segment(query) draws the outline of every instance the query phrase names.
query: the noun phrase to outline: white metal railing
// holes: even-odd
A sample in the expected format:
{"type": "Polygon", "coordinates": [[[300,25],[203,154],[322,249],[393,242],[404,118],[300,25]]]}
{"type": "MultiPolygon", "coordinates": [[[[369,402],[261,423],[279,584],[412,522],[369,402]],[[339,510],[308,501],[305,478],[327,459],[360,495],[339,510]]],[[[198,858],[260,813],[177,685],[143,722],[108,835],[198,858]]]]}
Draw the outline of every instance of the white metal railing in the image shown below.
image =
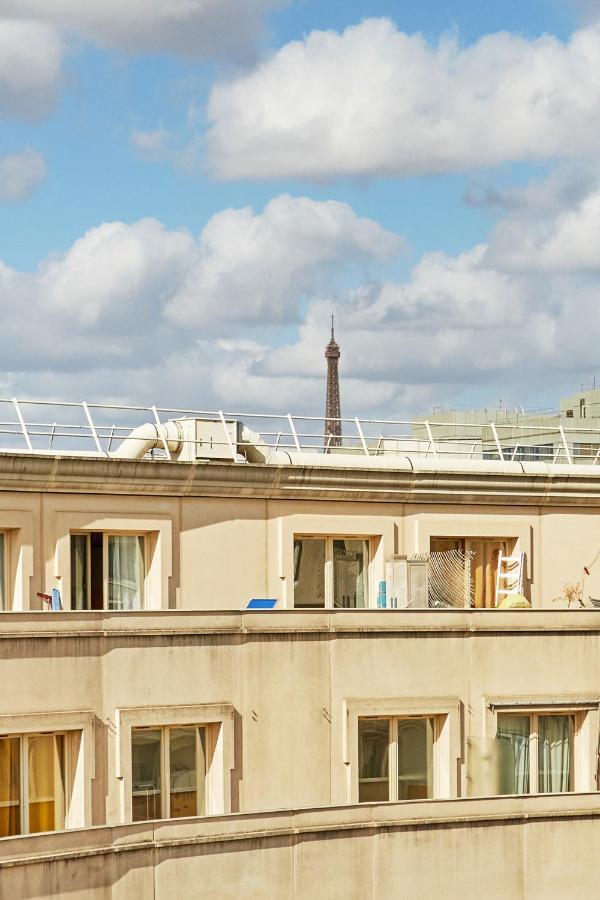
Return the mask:
{"type": "MultiPolygon", "coordinates": [[[[99,403],[0,398],[0,451],[12,452],[110,455],[135,428],[149,421],[158,426],[172,419],[195,418],[215,422],[215,445],[223,447],[223,456],[242,462],[226,424],[233,420],[241,422],[259,434],[262,442],[272,448],[298,454],[329,452],[334,463],[336,453],[354,453],[369,457],[399,455],[430,459],[448,458],[469,460],[532,461],[573,466],[587,464],[600,467],[600,419],[589,419],[585,426],[569,427],[558,416],[536,417],[538,424],[488,422],[483,424],[470,421],[436,421],[435,416],[428,420],[401,420],[352,417],[339,419],[343,434],[339,446],[333,444],[333,437],[324,437],[325,419],[317,416],[230,411],[99,403]]],[[[167,442],[163,440],[163,446],[151,451],[152,456],[170,458],[167,442]]]]}

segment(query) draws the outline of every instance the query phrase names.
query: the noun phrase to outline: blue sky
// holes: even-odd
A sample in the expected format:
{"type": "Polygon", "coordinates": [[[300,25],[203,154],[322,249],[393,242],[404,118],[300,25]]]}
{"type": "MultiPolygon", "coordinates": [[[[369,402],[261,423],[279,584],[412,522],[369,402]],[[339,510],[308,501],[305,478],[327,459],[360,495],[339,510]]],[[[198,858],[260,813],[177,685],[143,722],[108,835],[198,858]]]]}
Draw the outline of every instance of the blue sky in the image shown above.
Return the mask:
{"type": "Polygon", "coordinates": [[[600,39],[595,22],[577,17],[577,4],[559,0],[494,3],[454,2],[273,2],[257,0],[232,50],[237,0],[224,0],[231,17],[215,27],[198,0],[196,19],[165,38],[179,0],[156,0],[157,19],[138,31],[127,16],[141,0],[123,0],[108,23],[97,0],[83,14],[74,0],[57,0],[55,15],[36,0],[0,0],[0,50],[17,26],[20,59],[0,72],[0,260],[5,268],[0,297],[11,346],[3,376],[5,391],[66,396],[83,388],[97,397],[166,402],[175,392],[190,401],[189,374],[206,384],[206,402],[321,407],[321,355],[329,309],[339,315],[348,406],[390,414],[444,404],[492,403],[501,395],[511,402],[546,405],[590,375],[596,359],[592,337],[569,325],[591,308],[597,274],[587,258],[565,261],[555,249],[566,226],[589,230],[595,206],[597,151],[594,122],[600,100],[593,91],[570,121],[560,111],[576,105],[580,89],[565,82],[575,68],[585,89],[600,39]],[[31,363],[32,320],[53,342],[52,361],[31,363]],[[55,70],[44,69],[44,41],[61,46],[55,70]],[[135,320],[145,325],[127,345],[127,330],[135,320]],[[503,293],[514,316],[499,321],[503,293]],[[540,91],[551,98],[537,122],[540,91]],[[516,100],[505,97],[503,66],[516,100]],[[352,58],[365,77],[353,82],[352,58]],[[253,209],[253,219],[225,213],[253,209]],[[348,66],[348,97],[344,96],[343,66],[348,66]],[[367,30],[365,19],[390,21],[367,30]],[[156,233],[137,224],[156,219],[156,233]]]}

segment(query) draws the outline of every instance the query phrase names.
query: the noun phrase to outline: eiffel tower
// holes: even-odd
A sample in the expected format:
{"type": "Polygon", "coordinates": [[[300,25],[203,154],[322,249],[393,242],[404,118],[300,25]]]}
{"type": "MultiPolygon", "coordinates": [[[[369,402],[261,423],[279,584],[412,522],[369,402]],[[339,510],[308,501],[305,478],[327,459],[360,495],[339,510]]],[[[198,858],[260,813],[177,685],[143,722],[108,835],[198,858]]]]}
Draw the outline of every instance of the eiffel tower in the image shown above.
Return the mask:
{"type": "Polygon", "coordinates": [[[331,339],[325,350],[325,357],[327,361],[327,380],[324,439],[326,452],[332,447],[338,447],[342,445],[342,437],[341,412],[338,367],[338,362],[340,355],[340,348],[334,337],[334,318],[332,314],[331,331],[331,339]]]}

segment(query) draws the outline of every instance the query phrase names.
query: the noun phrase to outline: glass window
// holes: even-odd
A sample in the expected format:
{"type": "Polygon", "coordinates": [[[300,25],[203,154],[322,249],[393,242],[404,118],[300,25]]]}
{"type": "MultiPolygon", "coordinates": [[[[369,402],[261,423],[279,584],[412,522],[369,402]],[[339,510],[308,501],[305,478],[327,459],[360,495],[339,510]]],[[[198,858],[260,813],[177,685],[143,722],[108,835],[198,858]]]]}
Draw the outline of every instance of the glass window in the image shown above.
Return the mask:
{"type": "Polygon", "coordinates": [[[6,534],[0,531],[0,610],[7,610],[8,606],[6,594],[6,534]]]}
{"type": "Polygon", "coordinates": [[[174,818],[204,815],[206,811],[206,783],[207,763],[205,726],[172,726],[174,727],[132,728],[132,817],[134,821],[162,818],[174,818]],[[164,765],[166,792],[163,797],[161,773],[164,765]]]}
{"type": "Polygon", "coordinates": [[[205,814],[205,798],[204,794],[205,776],[204,729],[193,727],[169,728],[169,759],[170,803],[169,816],[172,818],[201,815],[205,814]]]}
{"type": "Polygon", "coordinates": [[[133,821],[141,821],[161,818],[162,814],[161,801],[161,729],[133,728],[132,733],[132,815],[133,821]]]}
{"type": "Polygon", "coordinates": [[[539,715],[538,720],[538,789],[540,793],[548,793],[567,792],[572,789],[571,782],[571,751],[573,739],[573,717],[568,715],[552,716],[539,715]]]}
{"type": "Polygon", "coordinates": [[[435,729],[434,719],[427,717],[361,717],[358,721],[358,762],[359,802],[380,802],[385,801],[427,799],[433,797],[433,768],[435,729]]]}
{"type": "Polygon", "coordinates": [[[552,793],[567,792],[573,790],[573,773],[572,769],[574,730],[574,719],[572,715],[535,714],[498,714],[496,741],[498,749],[498,792],[502,794],[527,794],[533,789],[540,793],[552,793]]]}
{"type": "Polygon", "coordinates": [[[42,734],[28,737],[28,804],[29,832],[34,833],[65,829],[65,743],[63,734],[42,734]]]}
{"type": "Polygon", "coordinates": [[[21,802],[20,798],[21,772],[21,742],[19,737],[1,737],[0,742],[0,837],[21,834],[21,802]]]}
{"type": "Polygon", "coordinates": [[[143,605],[144,571],[144,554],[143,537],[135,535],[108,535],[108,610],[126,610],[141,609],[143,605]]]}
{"type": "Polygon", "coordinates": [[[368,545],[367,540],[333,539],[333,602],[335,607],[356,608],[364,608],[366,605],[367,589],[368,545]]]}
{"type": "Polygon", "coordinates": [[[433,796],[432,774],[433,750],[433,719],[414,719],[398,720],[398,800],[427,799],[433,796]]]}
{"type": "Polygon", "coordinates": [[[529,715],[498,715],[497,741],[499,756],[499,794],[525,794],[530,792],[530,767],[529,756],[531,721],[529,715]]]}
{"type": "Polygon", "coordinates": [[[363,608],[368,606],[368,590],[369,540],[355,538],[323,538],[303,537],[294,539],[294,606],[301,608],[322,608],[327,607],[350,608],[363,608]]]}
{"type": "Polygon", "coordinates": [[[382,802],[390,799],[389,778],[390,718],[358,718],[359,760],[359,802],[382,802]]]}
{"type": "Polygon", "coordinates": [[[325,607],[325,575],[326,543],[324,539],[301,538],[294,541],[294,603],[295,607],[316,608],[325,607]]]}

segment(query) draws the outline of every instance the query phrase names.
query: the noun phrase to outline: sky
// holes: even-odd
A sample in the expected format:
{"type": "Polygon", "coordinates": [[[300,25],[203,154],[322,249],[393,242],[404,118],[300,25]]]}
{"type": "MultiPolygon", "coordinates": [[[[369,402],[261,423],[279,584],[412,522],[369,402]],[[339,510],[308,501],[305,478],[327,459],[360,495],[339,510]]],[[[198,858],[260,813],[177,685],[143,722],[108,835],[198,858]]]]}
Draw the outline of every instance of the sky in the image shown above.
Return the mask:
{"type": "Polygon", "coordinates": [[[497,405],[551,408],[600,371],[600,0],[506,0],[502,3],[383,0],[94,0],[0,0],[0,396],[322,415],[330,315],[336,316],[343,415],[399,418],[445,409],[497,405]]]}

